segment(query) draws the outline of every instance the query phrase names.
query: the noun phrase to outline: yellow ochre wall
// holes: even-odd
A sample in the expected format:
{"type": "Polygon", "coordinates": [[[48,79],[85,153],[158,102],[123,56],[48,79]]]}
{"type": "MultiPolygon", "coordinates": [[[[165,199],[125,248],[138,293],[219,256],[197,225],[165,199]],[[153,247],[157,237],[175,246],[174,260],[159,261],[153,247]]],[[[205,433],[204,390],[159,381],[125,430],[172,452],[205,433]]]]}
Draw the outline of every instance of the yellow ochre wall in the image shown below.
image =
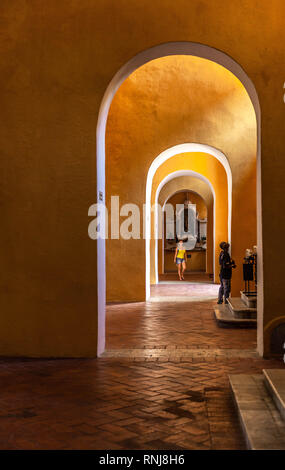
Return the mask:
{"type": "MultiPolygon", "coordinates": [[[[1,231],[0,354],[35,356],[97,356],[97,311],[96,242],[88,238],[87,227],[90,221],[87,215],[88,207],[96,201],[96,127],[99,108],[105,90],[119,68],[142,50],[170,41],[190,41],[204,44],[223,51],[241,65],[256,87],[261,107],[262,208],[264,269],[264,328],[276,317],[285,320],[283,308],[283,268],[285,264],[285,250],[282,244],[273,245],[273,239],[283,240],[285,235],[285,224],[280,216],[285,210],[284,188],[285,164],[282,157],[285,153],[283,84],[285,75],[285,34],[284,25],[285,5],[283,0],[222,0],[217,2],[196,0],[166,0],[130,2],[126,0],[51,0],[47,2],[14,0],[2,0],[0,4],[1,31],[0,44],[1,69],[0,78],[1,121],[0,131],[1,165],[1,231]]],[[[141,151],[146,156],[144,172],[134,172],[133,178],[145,187],[147,168],[155,156],[166,147],[184,139],[217,145],[230,159],[232,152],[240,155],[239,166],[245,165],[255,153],[253,130],[234,117],[231,108],[232,92],[225,90],[226,102],[217,100],[217,91],[211,90],[205,100],[215,113],[220,107],[226,111],[224,117],[219,111],[219,120],[206,119],[203,127],[200,122],[195,135],[182,132],[159,142],[155,128],[149,151],[144,145],[141,151]],[[214,139],[225,128],[224,139],[214,139]]],[[[236,195],[233,204],[233,218],[241,196],[247,189],[245,180],[236,195]]],[[[132,158],[140,160],[137,148],[132,151],[132,158]]],[[[247,228],[248,222],[243,218],[240,229],[247,228]]],[[[235,174],[234,185],[240,181],[240,175],[235,174]]],[[[177,130],[181,130],[180,121],[175,119],[177,130]]],[[[202,75],[197,70],[196,77],[198,83],[202,75]]],[[[125,132],[125,141],[130,141],[130,134],[125,132]]],[[[137,262],[143,264],[143,253],[137,262]]],[[[271,334],[268,326],[266,339],[271,334]]],[[[219,96],[223,97],[222,85],[219,96]]]]}

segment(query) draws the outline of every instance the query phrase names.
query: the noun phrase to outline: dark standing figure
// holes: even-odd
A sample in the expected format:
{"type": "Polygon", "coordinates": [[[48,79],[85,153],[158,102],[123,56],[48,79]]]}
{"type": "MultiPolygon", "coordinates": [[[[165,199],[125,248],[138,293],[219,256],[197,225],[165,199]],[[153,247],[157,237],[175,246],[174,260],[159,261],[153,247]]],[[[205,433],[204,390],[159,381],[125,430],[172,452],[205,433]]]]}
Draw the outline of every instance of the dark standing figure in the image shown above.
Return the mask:
{"type": "Polygon", "coordinates": [[[228,252],[229,248],[229,244],[225,242],[221,242],[220,245],[221,251],[219,256],[220,272],[220,285],[218,297],[218,304],[223,304],[223,296],[225,300],[225,304],[227,304],[231,289],[232,268],[236,268],[235,262],[231,258],[228,252]]]}

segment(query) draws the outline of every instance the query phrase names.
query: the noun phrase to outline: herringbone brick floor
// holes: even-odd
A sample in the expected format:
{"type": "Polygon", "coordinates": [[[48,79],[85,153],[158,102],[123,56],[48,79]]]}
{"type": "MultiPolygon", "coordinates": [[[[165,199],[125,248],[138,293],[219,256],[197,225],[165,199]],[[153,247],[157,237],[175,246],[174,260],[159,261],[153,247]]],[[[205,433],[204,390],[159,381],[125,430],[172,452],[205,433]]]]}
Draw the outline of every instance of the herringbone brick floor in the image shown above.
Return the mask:
{"type": "MultiPolygon", "coordinates": [[[[171,354],[150,355],[146,347],[146,355],[130,355],[89,360],[70,359],[62,360],[0,360],[1,393],[0,398],[0,449],[194,449],[244,449],[244,443],[232,400],[227,377],[229,373],[260,373],[264,367],[283,367],[278,360],[265,361],[249,353],[255,342],[255,330],[218,330],[212,314],[213,301],[199,302],[182,300],[175,303],[162,301],[108,307],[108,344],[123,351],[125,345],[131,349],[134,345],[141,351],[145,345],[158,346],[171,354]],[[184,357],[178,352],[187,350],[201,352],[184,357]],[[222,350],[225,354],[215,353],[222,350]]],[[[191,287],[184,285],[181,289],[182,295],[191,293],[191,287]]],[[[177,285],[174,292],[179,295],[177,285]]]]}
{"type": "MultiPolygon", "coordinates": [[[[147,348],[151,349],[168,347],[191,348],[209,348],[256,349],[256,329],[229,329],[219,328],[214,319],[213,308],[217,300],[218,286],[209,282],[206,276],[201,274],[197,277],[193,275],[188,277],[192,281],[198,279],[204,282],[167,283],[151,286],[151,300],[147,302],[120,304],[112,304],[107,306],[107,320],[106,324],[107,336],[106,349],[147,348]]],[[[168,277],[175,278],[174,274],[168,277]]]]}
{"type": "Polygon", "coordinates": [[[266,361],[258,359],[228,359],[220,362],[176,363],[133,362],[128,360],[104,359],[93,360],[50,360],[2,361],[0,365],[1,398],[0,419],[0,449],[244,449],[244,443],[230,393],[227,376],[230,373],[258,373],[265,367],[281,367],[277,361],[266,361]]]}

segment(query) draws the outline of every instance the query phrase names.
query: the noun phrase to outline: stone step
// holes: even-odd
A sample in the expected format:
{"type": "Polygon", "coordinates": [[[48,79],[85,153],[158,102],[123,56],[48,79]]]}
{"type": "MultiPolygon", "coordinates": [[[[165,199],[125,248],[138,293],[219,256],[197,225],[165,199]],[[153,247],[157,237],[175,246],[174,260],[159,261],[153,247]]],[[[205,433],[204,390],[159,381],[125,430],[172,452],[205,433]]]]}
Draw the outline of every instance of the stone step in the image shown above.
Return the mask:
{"type": "Polygon", "coordinates": [[[255,308],[251,308],[246,305],[242,302],[241,298],[237,297],[230,297],[228,300],[229,304],[228,302],[229,307],[233,314],[236,318],[257,318],[257,309],[255,308]]]}
{"type": "Polygon", "coordinates": [[[257,296],[255,295],[249,295],[244,293],[244,291],[240,291],[241,296],[241,300],[244,302],[246,306],[252,308],[256,308],[257,306],[257,296]]]}
{"type": "Polygon", "coordinates": [[[230,375],[229,378],[234,401],[237,409],[241,425],[248,449],[253,450],[285,450],[285,424],[268,391],[265,384],[264,378],[263,374],[255,375],[239,374],[241,375],[230,375]]]}
{"type": "Polygon", "coordinates": [[[215,318],[219,326],[224,327],[231,327],[252,328],[256,328],[257,322],[256,318],[241,318],[235,317],[232,311],[228,305],[221,305],[215,305],[214,312],[215,318]]]}
{"type": "Polygon", "coordinates": [[[265,383],[270,394],[284,421],[285,421],[285,369],[265,369],[263,371],[265,383]]]}

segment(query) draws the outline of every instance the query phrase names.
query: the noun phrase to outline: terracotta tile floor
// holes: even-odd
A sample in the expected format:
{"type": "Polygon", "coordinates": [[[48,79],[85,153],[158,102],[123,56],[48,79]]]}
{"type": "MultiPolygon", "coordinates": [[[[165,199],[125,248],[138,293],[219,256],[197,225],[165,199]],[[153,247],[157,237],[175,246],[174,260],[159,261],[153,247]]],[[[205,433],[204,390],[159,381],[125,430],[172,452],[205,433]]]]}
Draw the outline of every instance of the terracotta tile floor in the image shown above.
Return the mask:
{"type": "MultiPolygon", "coordinates": [[[[0,449],[244,449],[244,443],[230,393],[227,375],[231,373],[259,373],[265,367],[283,367],[278,360],[266,361],[249,355],[255,341],[255,331],[218,329],[213,321],[212,308],[213,302],[153,302],[145,304],[133,304],[117,306],[108,306],[108,346],[119,348],[136,346],[140,350],[149,343],[153,346],[169,346],[169,351],[186,350],[185,346],[191,346],[191,350],[201,351],[201,355],[183,357],[175,354],[157,357],[148,355],[144,357],[104,358],[89,360],[76,359],[56,360],[0,360],[0,382],[1,386],[0,405],[0,449]],[[216,349],[231,348],[228,355],[215,354],[216,349]]],[[[191,286],[181,286],[175,294],[191,292],[191,286]]],[[[155,295],[161,295],[165,285],[155,288],[155,295]]],[[[166,291],[174,290],[171,286],[166,291]]]]}
{"type": "Polygon", "coordinates": [[[0,416],[1,420],[0,435],[0,449],[226,449],[244,449],[244,444],[236,414],[231,397],[227,377],[229,373],[258,373],[265,367],[281,367],[277,361],[265,361],[258,359],[229,359],[218,362],[178,363],[167,362],[160,363],[110,359],[78,360],[56,360],[6,361],[0,363],[1,399],[0,416]]]}
{"type": "Polygon", "coordinates": [[[107,306],[107,319],[106,326],[107,336],[106,347],[113,350],[131,348],[137,349],[142,348],[161,348],[177,346],[179,348],[209,348],[256,349],[256,329],[233,329],[219,328],[214,318],[213,308],[216,303],[219,286],[209,282],[208,276],[202,274],[186,276],[190,281],[171,283],[164,279],[178,279],[175,275],[164,276],[163,283],[151,287],[151,299],[147,302],[122,304],[112,304],[107,306]]]}

